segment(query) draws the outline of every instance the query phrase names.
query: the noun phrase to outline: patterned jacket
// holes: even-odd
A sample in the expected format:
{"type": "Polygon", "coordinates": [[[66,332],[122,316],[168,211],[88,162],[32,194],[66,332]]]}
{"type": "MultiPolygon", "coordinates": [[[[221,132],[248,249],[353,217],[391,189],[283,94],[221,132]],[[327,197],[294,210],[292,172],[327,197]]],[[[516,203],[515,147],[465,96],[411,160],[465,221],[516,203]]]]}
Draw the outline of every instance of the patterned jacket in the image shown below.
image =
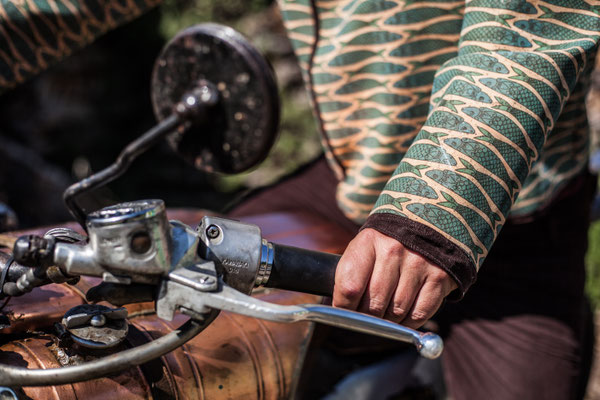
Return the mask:
{"type": "Polygon", "coordinates": [[[339,178],[338,203],[349,218],[387,234],[446,269],[457,281],[463,294],[474,281],[478,270],[508,217],[527,216],[544,208],[585,169],[588,155],[588,125],[583,101],[600,36],[600,1],[590,0],[281,0],[283,16],[313,98],[328,158],[339,178]]]}
{"type": "Polygon", "coordinates": [[[75,50],[88,45],[101,35],[139,16],[162,1],[160,0],[2,0],[0,4],[0,93],[14,87],[71,54],[75,50]]]}
{"type": "MultiPolygon", "coordinates": [[[[584,170],[587,160],[588,137],[584,101],[585,90],[600,37],[600,0],[279,0],[286,25],[312,95],[328,158],[339,178],[338,203],[349,218],[395,238],[447,270],[457,281],[463,294],[474,281],[477,272],[508,216],[527,216],[544,208],[584,170]]],[[[0,90],[13,87],[107,31],[141,14],[161,0],[8,0],[0,3],[0,90]]]]}

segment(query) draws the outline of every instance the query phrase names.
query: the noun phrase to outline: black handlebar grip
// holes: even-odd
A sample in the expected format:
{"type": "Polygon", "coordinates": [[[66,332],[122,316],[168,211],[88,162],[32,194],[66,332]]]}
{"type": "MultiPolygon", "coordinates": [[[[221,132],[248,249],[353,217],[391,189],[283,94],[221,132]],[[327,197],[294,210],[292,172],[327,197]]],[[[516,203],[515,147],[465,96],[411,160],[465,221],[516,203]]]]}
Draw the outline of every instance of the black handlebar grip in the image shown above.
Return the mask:
{"type": "Polygon", "coordinates": [[[333,292],[335,274],[336,268],[341,256],[339,255],[303,249],[276,244],[273,244],[274,255],[271,273],[269,278],[265,286],[270,287],[307,293],[325,296],[331,296],[333,292]]]}

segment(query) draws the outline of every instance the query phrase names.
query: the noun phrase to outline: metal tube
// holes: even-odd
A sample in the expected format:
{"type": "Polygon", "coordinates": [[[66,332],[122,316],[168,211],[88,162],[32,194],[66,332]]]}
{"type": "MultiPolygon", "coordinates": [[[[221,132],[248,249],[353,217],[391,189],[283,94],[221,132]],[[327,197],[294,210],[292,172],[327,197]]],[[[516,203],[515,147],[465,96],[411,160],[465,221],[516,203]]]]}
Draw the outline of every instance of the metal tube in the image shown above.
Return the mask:
{"type": "Polygon", "coordinates": [[[0,364],[0,386],[18,387],[23,386],[52,386],[89,380],[112,374],[131,367],[139,365],[163,355],[179,347],[194,337],[209,325],[219,313],[214,309],[205,320],[201,322],[189,320],[179,328],[160,338],[140,346],[80,365],[61,368],[43,369],[30,369],[0,364]]]}
{"type": "Polygon", "coordinates": [[[91,176],[80,181],[72,185],[64,191],[63,198],[65,203],[70,212],[80,225],[85,229],[86,212],[76,203],[76,197],[83,193],[104,185],[114,180],[124,173],[138,156],[146,151],[168,134],[172,132],[182,122],[179,114],[172,114],[157,125],[135,140],[125,147],[119,155],[116,161],[108,167],[91,176]]]}

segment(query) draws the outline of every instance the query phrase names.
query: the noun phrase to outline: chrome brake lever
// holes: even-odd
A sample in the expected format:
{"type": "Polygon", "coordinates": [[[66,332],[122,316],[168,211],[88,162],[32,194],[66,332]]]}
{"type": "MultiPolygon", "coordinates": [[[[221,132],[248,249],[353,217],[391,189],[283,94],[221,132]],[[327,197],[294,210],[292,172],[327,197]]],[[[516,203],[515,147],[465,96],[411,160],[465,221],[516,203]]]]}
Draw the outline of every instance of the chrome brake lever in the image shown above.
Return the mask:
{"type": "Polygon", "coordinates": [[[270,321],[288,323],[304,321],[316,322],[413,344],[424,358],[434,359],[440,356],[443,350],[443,340],[435,333],[424,333],[376,317],[352,311],[317,304],[289,305],[285,306],[271,303],[246,295],[234,289],[216,277],[211,262],[200,265],[176,270],[169,273],[169,280],[163,282],[163,288],[157,302],[157,314],[161,318],[170,320],[175,310],[181,309],[199,313],[206,313],[208,309],[216,309],[270,321]]]}
{"type": "Polygon", "coordinates": [[[206,293],[203,302],[208,307],[236,313],[256,318],[277,322],[290,323],[304,321],[317,322],[332,326],[414,344],[420,354],[425,358],[434,359],[441,355],[443,348],[443,341],[438,335],[431,333],[424,333],[378,318],[365,314],[323,305],[311,304],[291,305],[287,306],[270,303],[243,294],[223,283],[219,291],[206,293]]]}

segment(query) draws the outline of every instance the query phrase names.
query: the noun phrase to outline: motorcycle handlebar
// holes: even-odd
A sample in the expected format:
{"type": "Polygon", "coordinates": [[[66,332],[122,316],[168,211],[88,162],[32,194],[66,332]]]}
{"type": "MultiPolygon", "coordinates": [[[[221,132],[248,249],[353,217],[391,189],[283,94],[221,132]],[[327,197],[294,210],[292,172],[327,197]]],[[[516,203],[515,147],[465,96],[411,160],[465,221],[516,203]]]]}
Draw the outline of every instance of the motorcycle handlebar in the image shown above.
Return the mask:
{"type": "Polygon", "coordinates": [[[331,296],[333,292],[335,275],[336,268],[341,256],[339,255],[303,249],[277,244],[273,244],[273,263],[269,278],[265,285],[267,287],[296,291],[324,296],[331,296]]]}

